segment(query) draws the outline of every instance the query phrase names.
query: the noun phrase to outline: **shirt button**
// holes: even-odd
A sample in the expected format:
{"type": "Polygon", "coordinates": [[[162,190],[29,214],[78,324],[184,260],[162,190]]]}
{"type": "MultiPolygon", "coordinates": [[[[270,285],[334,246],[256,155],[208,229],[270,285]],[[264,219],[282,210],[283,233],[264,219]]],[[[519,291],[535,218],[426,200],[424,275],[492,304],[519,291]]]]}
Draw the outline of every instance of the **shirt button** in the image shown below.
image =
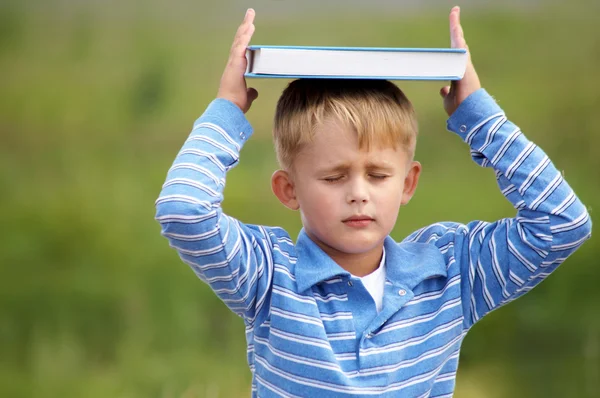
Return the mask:
{"type": "Polygon", "coordinates": [[[407,290],[402,289],[400,290],[399,290],[398,294],[401,296],[405,296],[407,292],[405,291],[407,290]]]}
{"type": "Polygon", "coordinates": [[[461,133],[462,131],[463,133],[466,132],[467,128],[467,126],[465,125],[461,125],[459,129],[461,133]]]}
{"type": "Polygon", "coordinates": [[[373,336],[373,334],[371,333],[367,333],[365,337],[368,339],[371,339],[373,336]]]}
{"type": "Polygon", "coordinates": [[[352,287],[353,286],[353,282],[349,280],[348,283],[347,281],[348,286],[352,287]]]}
{"type": "Polygon", "coordinates": [[[244,139],[246,138],[244,133],[242,132],[240,132],[240,136],[243,140],[244,139]]]}

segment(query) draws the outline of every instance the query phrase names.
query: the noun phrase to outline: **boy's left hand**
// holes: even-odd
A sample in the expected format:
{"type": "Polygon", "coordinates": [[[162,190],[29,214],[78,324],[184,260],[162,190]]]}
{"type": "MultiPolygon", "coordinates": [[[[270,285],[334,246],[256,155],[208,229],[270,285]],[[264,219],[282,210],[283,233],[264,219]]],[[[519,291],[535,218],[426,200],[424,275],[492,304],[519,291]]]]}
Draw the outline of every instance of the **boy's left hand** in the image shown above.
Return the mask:
{"type": "Polygon", "coordinates": [[[468,59],[465,73],[462,79],[457,81],[452,81],[451,85],[443,87],[440,91],[440,94],[443,98],[444,109],[450,117],[461,103],[471,94],[481,88],[480,81],[472,63],[470,53],[464,37],[463,30],[460,23],[460,8],[457,6],[452,8],[449,18],[450,27],[451,45],[452,48],[465,48],[467,51],[468,59]]]}

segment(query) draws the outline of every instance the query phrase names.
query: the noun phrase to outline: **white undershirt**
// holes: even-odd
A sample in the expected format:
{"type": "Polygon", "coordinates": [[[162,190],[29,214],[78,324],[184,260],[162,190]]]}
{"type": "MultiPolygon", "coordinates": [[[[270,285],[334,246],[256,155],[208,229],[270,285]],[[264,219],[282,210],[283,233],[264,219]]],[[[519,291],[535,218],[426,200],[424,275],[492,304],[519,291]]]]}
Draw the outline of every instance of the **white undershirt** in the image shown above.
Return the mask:
{"type": "Polygon", "coordinates": [[[383,305],[383,299],[385,282],[386,278],[385,261],[385,250],[384,248],[381,261],[379,266],[376,270],[369,274],[365,276],[359,278],[368,292],[370,293],[372,297],[375,302],[378,314],[381,310],[383,305]]]}

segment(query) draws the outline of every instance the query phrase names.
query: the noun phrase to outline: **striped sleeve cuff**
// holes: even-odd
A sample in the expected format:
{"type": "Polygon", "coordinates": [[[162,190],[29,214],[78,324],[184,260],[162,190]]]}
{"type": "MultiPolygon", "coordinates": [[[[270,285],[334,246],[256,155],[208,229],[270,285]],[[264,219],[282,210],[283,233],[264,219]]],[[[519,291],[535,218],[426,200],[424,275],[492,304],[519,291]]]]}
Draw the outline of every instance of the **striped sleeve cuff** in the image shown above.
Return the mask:
{"type": "Polygon", "coordinates": [[[237,144],[241,147],[253,134],[253,130],[251,125],[240,108],[231,101],[222,98],[218,98],[212,101],[202,116],[195,121],[194,128],[202,123],[209,123],[219,126],[224,129],[228,136],[237,144]]]}
{"type": "Polygon", "coordinates": [[[478,127],[490,117],[505,114],[495,101],[491,95],[489,95],[485,89],[481,88],[469,96],[464,100],[450,117],[447,122],[447,129],[459,135],[462,139],[466,141],[468,135],[474,128],[478,127]]]}

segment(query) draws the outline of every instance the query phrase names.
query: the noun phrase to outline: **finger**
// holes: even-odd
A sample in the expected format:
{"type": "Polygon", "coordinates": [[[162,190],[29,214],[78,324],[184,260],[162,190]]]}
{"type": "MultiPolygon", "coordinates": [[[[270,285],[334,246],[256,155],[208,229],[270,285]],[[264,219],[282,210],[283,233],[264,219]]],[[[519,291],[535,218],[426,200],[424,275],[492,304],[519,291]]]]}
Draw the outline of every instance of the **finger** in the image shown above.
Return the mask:
{"type": "Polygon", "coordinates": [[[255,26],[252,22],[247,26],[245,26],[245,29],[237,35],[231,50],[231,56],[239,56],[244,53],[246,48],[249,44],[251,40],[253,34],[255,30],[255,26]]]}
{"type": "Polygon", "coordinates": [[[228,64],[234,68],[234,70],[245,69],[247,65],[246,56],[246,50],[249,44],[255,29],[254,23],[250,23],[245,29],[237,35],[231,49],[228,64]]]}
{"type": "Polygon", "coordinates": [[[246,51],[254,31],[254,24],[249,29],[244,35],[240,37],[235,46],[232,48],[230,56],[230,63],[236,66],[242,65],[245,69],[246,61],[246,56],[245,58],[246,51]]]}
{"type": "Polygon", "coordinates": [[[232,50],[237,47],[241,38],[247,33],[249,29],[253,24],[255,16],[255,11],[252,9],[247,9],[244,19],[241,24],[238,28],[236,32],[232,46],[232,50]]]}
{"type": "Polygon", "coordinates": [[[249,25],[253,24],[255,16],[255,11],[251,8],[247,10],[243,20],[236,33],[236,36],[239,36],[243,34],[247,29],[249,25]]]}
{"type": "Polygon", "coordinates": [[[243,23],[241,24],[239,28],[236,36],[237,38],[241,38],[246,35],[250,28],[253,27],[255,13],[253,9],[248,9],[245,16],[243,23]]]}
{"type": "Polygon", "coordinates": [[[239,46],[243,47],[244,48],[248,46],[255,30],[255,28],[254,24],[251,24],[240,38],[239,41],[239,46]]]}
{"type": "Polygon", "coordinates": [[[440,95],[444,98],[449,94],[450,90],[450,86],[445,86],[440,89],[440,95]]]}
{"type": "Polygon", "coordinates": [[[462,27],[460,23],[460,8],[457,6],[452,8],[449,18],[450,31],[451,45],[452,48],[466,48],[466,42],[464,38],[464,33],[462,27]]]}
{"type": "Polygon", "coordinates": [[[249,8],[246,12],[244,19],[244,22],[251,24],[253,23],[255,16],[255,10],[251,8],[249,8]]]}

